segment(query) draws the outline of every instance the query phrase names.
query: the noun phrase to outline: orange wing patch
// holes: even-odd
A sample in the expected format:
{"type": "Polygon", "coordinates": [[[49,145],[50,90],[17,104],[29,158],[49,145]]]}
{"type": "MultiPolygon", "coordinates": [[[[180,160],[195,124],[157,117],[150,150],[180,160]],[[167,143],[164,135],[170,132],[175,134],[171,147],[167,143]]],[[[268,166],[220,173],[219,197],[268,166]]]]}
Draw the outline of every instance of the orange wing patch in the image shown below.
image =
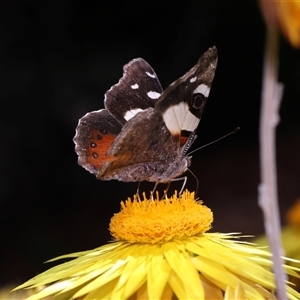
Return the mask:
{"type": "Polygon", "coordinates": [[[185,145],[188,139],[189,138],[181,135],[180,138],[180,146],[181,146],[185,145]]]}
{"type": "Polygon", "coordinates": [[[115,139],[116,136],[111,134],[105,134],[99,132],[99,131],[95,131],[91,133],[91,140],[90,140],[88,145],[87,146],[87,162],[94,167],[98,169],[106,162],[110,162],[115,160],[116,158],[113,156],[108,156],[106,155],[111,145],[115,139]]]}

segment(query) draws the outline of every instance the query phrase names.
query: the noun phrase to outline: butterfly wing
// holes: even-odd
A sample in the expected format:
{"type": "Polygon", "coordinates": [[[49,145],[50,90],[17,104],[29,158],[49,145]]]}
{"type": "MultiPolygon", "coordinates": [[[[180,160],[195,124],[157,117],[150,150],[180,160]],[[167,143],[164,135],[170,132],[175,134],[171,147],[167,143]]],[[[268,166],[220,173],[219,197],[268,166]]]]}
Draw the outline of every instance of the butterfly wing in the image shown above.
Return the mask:
{"type": "Polygon", "coordinates": [[[80,119],[76,130],[76,134],[73,140],[75,144],[75,151],[78,155],[78,164],[80,165],[93,174],[97,175],[102,167],[112,161],[114,157],[106,155],[116,137],[120,132],[122,127],[118,121],[114,117],[110,115],[106,109],[101,110],[88,113],[80,119]]]}
{"type": "Polygon", "coordinates": [[[107,110],[123,125],[137,113],[150,107],[153,107],[156,100],[163,91],[159,81],[154,71],[148,63],[143,58],[138,58],[131,61],[124,66],[124,71],[123,76],[116,85],[112,86],[111,89],[106,92],[104,103],[107,110]]]}
{"type": "MultiPolygon", "coordinates": [[[[129,62],[124,68],[124,73],[119,82],[106,92],[104,101],[106,109],[90,112],[80,119],[76,130],[76,134],[73,140],[75,144],[75,150],[78,155],[78,163],[90,172],[102,179],[109,179],[105,174],[105,170],[109,169],[112,161],[120,160],[120,157],[114,156],[114,152],[108,153],[111,146],[122,129],[122,126],[138,112],[154,106],[154,102],[158,98],[162,91],[160,83],[155,73],[149,64],[140,57],[129,62]]],[[[125,165],[133,162],[123,162],[125,165]]]]}
{"type": "Polygon", "coordinates": [[[127,122],[108,151],[108,155],[117,158],[105,166],[98,175],[98,178],[107,180],[114,179],[125,181],[145,181],[162,182],[169,181],[171,174],[182,169],[178,143],[176,139],[174,139],[165,125],[161,116],[156,112],[154,108],[148,108],[138,114],[127,122]]]}
{"type": "Polygon", "coordinates": [[[162,116],[167,127],[172,135],[180,140],[180,145],[185,145],[190,136],[197,128],[203,113],[211,87],[217,64],[217,51],[216,47],[211,47],[201,56],[195,66],[184,75],[173,83],[163,92],[158,100],[155,104],[155,108],[162,116]]]}

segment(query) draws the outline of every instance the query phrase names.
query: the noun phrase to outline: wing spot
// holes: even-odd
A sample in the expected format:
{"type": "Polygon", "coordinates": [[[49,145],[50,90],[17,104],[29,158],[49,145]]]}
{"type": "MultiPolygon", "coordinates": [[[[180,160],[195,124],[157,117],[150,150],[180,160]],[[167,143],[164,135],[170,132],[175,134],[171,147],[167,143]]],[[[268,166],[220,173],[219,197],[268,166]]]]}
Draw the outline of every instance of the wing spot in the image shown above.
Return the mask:
{"type": "Polygon", "coordinates": [[[159,97],[160,95],[161,94],[154,91],[149,91],[147,94],[149,98],[154,99],[160,98],[159,97]]]}
{"type": "Polygon", "coordinates": [[[209,86],[205,84],[200,84],[194,91],[193,93],[195,94],[200,93],[204,95],[205,97],[209,97],[208,96],[210,92],[210,86],[209,86]]]}
{"type": "Polygon", "coordinates": [[[97,146],[98,145],[94,142],[91,142],[90,145],[92,148],[96,148],[97,146]]]}
{"type": "Polygon", "coordinates": [[[124,119],[127,121],[134,117],[136,114],[143,111],[141,108],[135,108],[137,109],[132,109],[126,112],[124,116],[124,119]]]}
{"type": "Polygon", "coordinates": [[[196,76],[190,79],[191,84],[192,83],[196,81],[197,80],[197,76],[196,76]]]}
{"type": "Polygon", "coordinates": [[[99,155],[95,152],[92,153],[93,158],[95,158],[95,159],[99,157],[99,155]]]}
{"type": "Polygon", "coordinates": [[[137,84],[131,85],[131,88],[134,89],[138,89],[139,87],[139,85],[137,84]]]}
{"type": "Polygon", "coordinates": [[[200,109],[204,102],[205,102],[203,94],[193,94],[193,96],[192,107],[196,109],[200,109]]]}
{"type": "Polygon", "coordinates": [[[152,78],[156,78],[155,74],[151,74],[151,73],[146,71],[145,73],[150,77],[152,78]]]}

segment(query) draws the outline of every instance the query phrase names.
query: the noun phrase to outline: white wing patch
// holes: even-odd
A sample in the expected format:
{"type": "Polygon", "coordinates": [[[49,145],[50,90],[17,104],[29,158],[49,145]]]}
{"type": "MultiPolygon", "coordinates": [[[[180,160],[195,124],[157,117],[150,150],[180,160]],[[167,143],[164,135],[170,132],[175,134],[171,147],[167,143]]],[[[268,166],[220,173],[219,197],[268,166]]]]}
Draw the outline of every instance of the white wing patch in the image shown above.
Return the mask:
{"type": "Polygon", "coordinates": [[[142,112],[143,110],[139,108],[135,109],[133,109],[126,112],[124,116],[124,119],[127,121],[134,117],[137,113],[142,112]]]}
{"type": "Polygon", "coordinates": [[[150,73],[146,71],[145,73],[150,77],[152,78],[156,78],[156,76],[155,75],[150,73]]]}
{"type": "Polygon", "coordinates": [[[192,83],[196,81],[197,80],[197,76],[190,78],[190,82],[192,83]]]}
{"type": "Polygon", "coordinates": [[[200,121],[200,119],[198,118],[189,111],[189,108],[187,103],[182,102],[177,105],[170,106],[164,113],[163,116],[164,121],[167,127],[171,133],[172,135],[176,135],[180,134],[182,130],[184,130],[192,132],[196,129],[200,121]]]}
{"type": "Polygon", "coordinates": [[[152,99],[156,99],[159,98],[160,95],[161,94],[154,91],[151,91],[147,93],[148,97],[152,99]]]}
{"type": "Polygon", "coordinates": [[[138,89],[139,87],[139,85],[137,84],[131,85],[131,88],[134,89],[138,89]]]}
{"type": "Polygon", "coordinates": [[[197,128],[200,121],[200,119],[194,115],[188,110],[183,124],[182,125],[182,130],[184,130],[192,132],[197,128]]]}
{"type": "Polygon", "coordinates": [[[204,95],[205,97],[209,97],[208,96],[210,92],[210,87],[204,84],[200,84],[194,91],[194,95],[196,93],[200,93],[204,95]]]}

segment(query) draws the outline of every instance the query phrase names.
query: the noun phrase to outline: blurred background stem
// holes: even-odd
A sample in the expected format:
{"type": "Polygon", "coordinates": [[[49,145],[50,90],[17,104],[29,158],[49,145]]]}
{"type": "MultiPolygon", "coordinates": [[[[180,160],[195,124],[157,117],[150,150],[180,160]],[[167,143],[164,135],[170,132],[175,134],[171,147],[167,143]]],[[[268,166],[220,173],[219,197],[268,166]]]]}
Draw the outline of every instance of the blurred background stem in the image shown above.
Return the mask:
{"type": "Polygon", "coordinates": [[[261,178],[261,183],[259,187],[259,204],[263,211],[264,217],[264,224],[266,233],[268,237],[271,250],[277,290],[277,299],[287,299],[285,282],[286,276],[283,267],[283,261],[282,257],[283,253],[280,236],[280,221],[278,204],[277,185],[276,154],[276,127],[279,121],[279,117],[278,113],[283,91],[283,85],[277,82],[278,72],[278,35],[277,30],[268,27],[264,60],[262,90],[261,108],[260,123],[260,156],[261,178]]]}

